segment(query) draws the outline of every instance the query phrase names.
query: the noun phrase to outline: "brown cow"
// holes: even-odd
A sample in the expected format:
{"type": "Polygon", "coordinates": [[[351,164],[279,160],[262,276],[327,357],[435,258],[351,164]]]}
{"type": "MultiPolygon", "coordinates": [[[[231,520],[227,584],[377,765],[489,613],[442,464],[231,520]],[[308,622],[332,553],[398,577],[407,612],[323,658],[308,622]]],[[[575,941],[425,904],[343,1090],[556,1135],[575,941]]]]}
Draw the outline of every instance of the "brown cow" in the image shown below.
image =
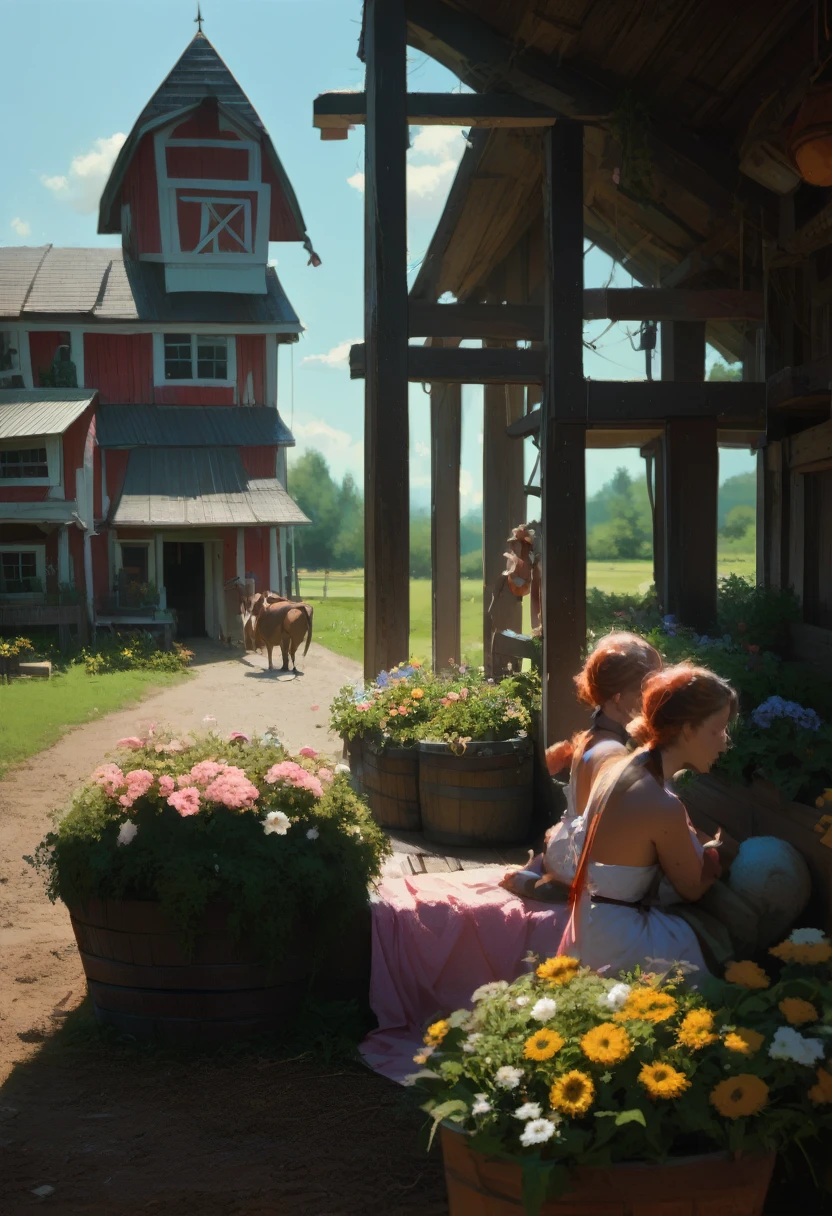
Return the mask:
{"type": "Polygon", "coordinates": [[[280,645],[283,658],[282,671],[289,671],[289,657],[296,672],[296,653],[305,636],[306,643],[303,655],[307,654],[312,637],[312,606],[305,603],[286,600],[271,602],[262,594],[255,597],[251,614],[254,621],[254,640],[267,648],[269,670],[273,670],[272,652],[275,645],[280,645]]]}

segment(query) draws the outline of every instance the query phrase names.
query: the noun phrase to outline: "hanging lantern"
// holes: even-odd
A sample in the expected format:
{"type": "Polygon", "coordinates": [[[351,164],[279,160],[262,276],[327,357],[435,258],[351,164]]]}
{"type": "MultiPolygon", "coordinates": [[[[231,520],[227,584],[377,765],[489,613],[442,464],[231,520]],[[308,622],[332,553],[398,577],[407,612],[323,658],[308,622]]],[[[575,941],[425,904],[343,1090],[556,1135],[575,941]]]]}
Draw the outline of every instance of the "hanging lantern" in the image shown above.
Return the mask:
{"type": "Polygon", "coordinates": [[[789,150],[804,182],[818,186],[832,186],[832,82],[814,86],[805,95],[789,139],[789,150]]]}

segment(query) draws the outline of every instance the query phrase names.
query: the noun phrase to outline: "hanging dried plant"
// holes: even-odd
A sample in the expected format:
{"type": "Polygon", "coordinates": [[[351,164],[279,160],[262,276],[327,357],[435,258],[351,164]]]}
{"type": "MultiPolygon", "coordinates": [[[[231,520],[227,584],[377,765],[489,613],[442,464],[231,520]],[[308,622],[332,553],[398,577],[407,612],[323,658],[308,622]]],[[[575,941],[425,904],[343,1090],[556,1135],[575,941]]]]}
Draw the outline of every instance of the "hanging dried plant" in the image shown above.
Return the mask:
{"type": "Polygon", "coordinates": [[[651,122],[651,117],[648,107],[628,90],[620,95],[612,117],[611,131],[621,149],[620,175],[617,183],[638,201],[648,201],[652,195],[653,183],[652,177],[653,165],[648,139],[651,122]]]}

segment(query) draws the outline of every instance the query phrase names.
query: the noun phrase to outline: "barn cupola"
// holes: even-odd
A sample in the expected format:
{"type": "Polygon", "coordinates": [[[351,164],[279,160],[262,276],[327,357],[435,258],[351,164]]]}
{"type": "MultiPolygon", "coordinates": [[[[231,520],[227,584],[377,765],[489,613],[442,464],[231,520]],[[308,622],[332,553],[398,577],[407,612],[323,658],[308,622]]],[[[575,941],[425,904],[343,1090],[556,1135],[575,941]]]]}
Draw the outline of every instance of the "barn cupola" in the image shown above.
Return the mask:
{"type": "Polygon", "coordinates": [[[120,152],[101,198],[98,232],[121,233],[126,252],[134,260],[162,263],[167,292],[219,292],[266,294],[269,241],[302,242],[313,265],[320,264],[308,237],[298,201],[267,130],[240,86],[206,36],[200,30],[143,111],[120,152]]]}

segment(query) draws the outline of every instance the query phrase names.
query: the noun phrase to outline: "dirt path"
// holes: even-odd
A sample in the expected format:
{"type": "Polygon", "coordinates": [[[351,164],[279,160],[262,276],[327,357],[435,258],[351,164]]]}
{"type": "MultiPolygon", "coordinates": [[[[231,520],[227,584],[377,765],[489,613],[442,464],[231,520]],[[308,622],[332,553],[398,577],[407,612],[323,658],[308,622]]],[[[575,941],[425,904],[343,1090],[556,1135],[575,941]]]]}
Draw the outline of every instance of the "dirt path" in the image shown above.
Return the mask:
{"type": "Polygon", "coordinates": [[[265,659],[258,655],[241,656],[211,643],[197,643],[194,673],[190,679],[152,695],[135,706],[70,731],[56,744],[13,770],[0,783],[0,1083],[15,1063],[28,1057],[84,998],[84,979],[65,907],[48,903],[40,880],[22,858],[31,853],[50,826],[50,812],[65,805],[70,795],[122,737],[141,733],[151,721],[180,732],[214,729],[226,735],[234,729],[253,734],[272,726],[291,751],[308,744],[334,756],[340,754],[340,741],[328,732],[328,706],[340,686],[361,676],[359,665],[313,644],[298,676],[267,672],[265,659]]]}

